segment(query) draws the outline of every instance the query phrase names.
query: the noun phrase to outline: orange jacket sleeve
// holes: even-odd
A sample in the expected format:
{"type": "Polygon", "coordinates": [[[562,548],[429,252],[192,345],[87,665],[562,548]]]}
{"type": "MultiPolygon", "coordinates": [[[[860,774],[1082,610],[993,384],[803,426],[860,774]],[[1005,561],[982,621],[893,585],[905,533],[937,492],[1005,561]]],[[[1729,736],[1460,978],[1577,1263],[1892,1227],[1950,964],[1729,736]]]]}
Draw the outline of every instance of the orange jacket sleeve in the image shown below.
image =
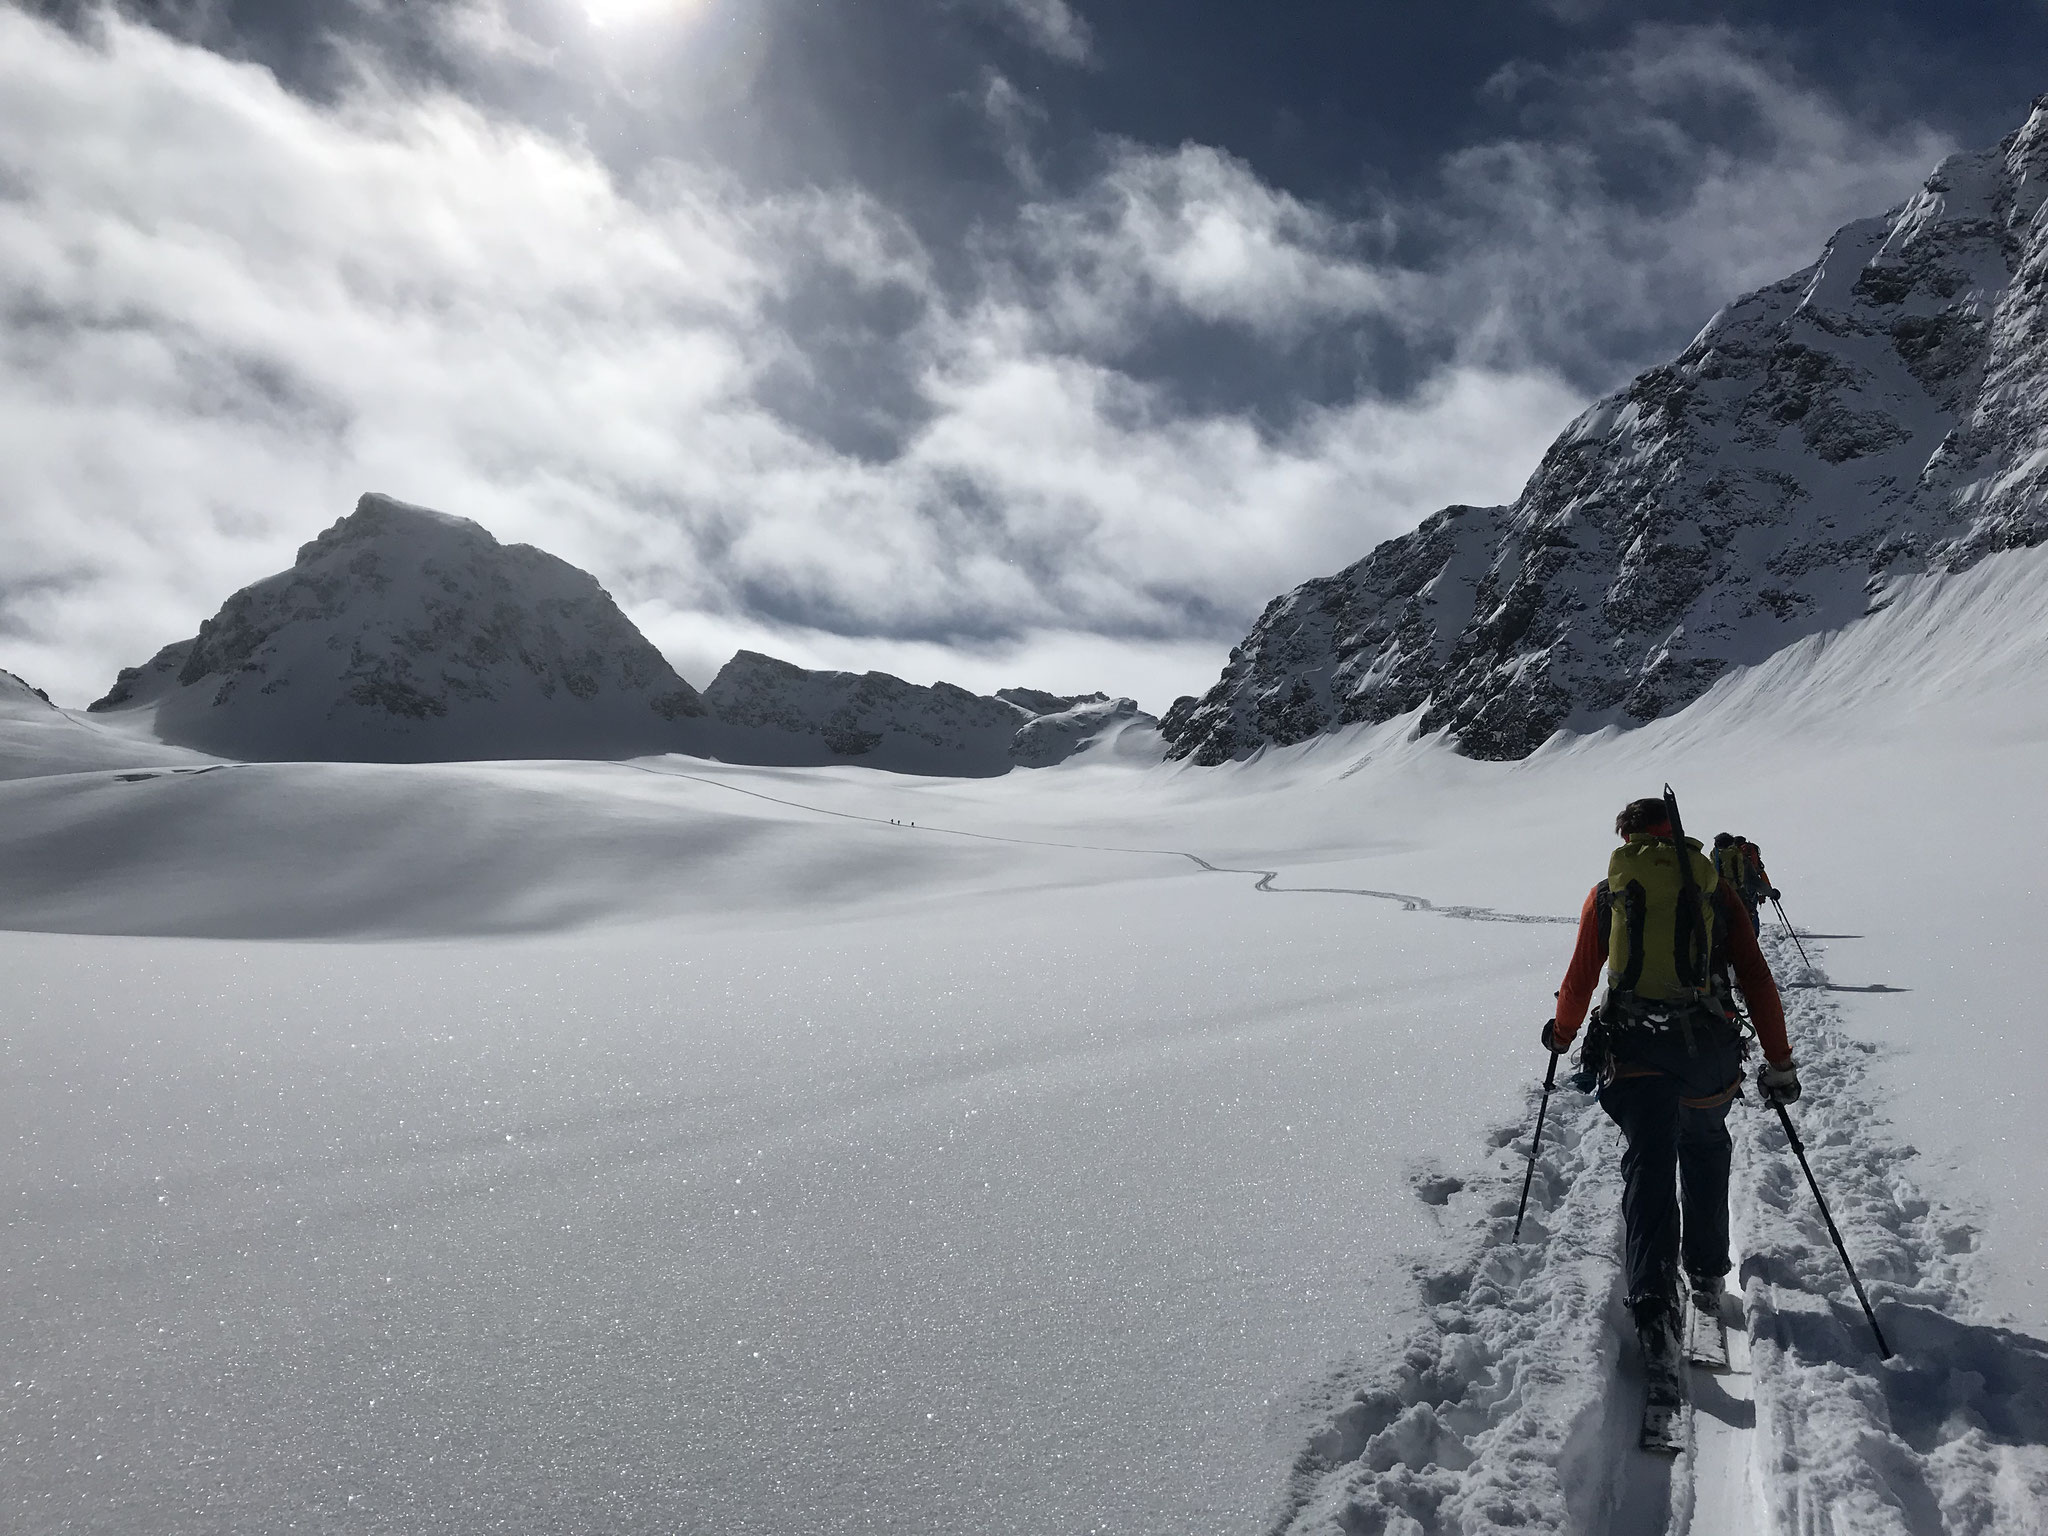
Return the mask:
{"type": "Polygon", "coordinates": [[[1761,953],[1745,910],[1727,885],[1719,886],[1715,892],[1719,918],[1729,937],[1728,952],[1750,1016],[1767,1060],[1775,1065],[1789,1062],[1792,1056],[1779,992],[1768,966],[1761,953]]]}
{"type": "Polygon", "coordinates": [[[1557,993],[1554,1037],[1561,1050],[1570,1046],[1582,1023],[1607,956],[1599,938],[1596,902],[1600,887],[1596,885],[1589,891],[1582,908],[1573,955],[1565,977],[1557,993]]]}
{"type": "MultiPolygon", "coordinates": [[[[1717,911],[1729,938],[1728,953],[1767,1060],[1777,1065],[1791,1060],[1791,1053],[1780,995],[1743,909],[1725,884],[1716,890],[1717,911]]],[[[1554,1037],[1561,1049],[1569,1047],[1581,1027],[1607,956],[1599,940],[1596,906],[1598,885],[1588,893],[1581,913],[1573,955],[1557,997],[1554,1037]]]]}

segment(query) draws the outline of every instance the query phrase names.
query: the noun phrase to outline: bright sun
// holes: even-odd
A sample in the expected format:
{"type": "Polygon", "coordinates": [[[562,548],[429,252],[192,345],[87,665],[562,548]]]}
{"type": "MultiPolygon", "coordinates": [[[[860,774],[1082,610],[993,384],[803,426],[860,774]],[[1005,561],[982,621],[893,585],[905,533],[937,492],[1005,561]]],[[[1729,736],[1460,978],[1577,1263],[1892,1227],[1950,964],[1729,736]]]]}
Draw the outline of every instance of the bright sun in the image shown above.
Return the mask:
{"type": "Polygon", "coordinates": [[[593,25],[602,28],[618,27],[665,19],[681,19],[704,8],[709,0],[580,0],[582,8],[593,25]]]}

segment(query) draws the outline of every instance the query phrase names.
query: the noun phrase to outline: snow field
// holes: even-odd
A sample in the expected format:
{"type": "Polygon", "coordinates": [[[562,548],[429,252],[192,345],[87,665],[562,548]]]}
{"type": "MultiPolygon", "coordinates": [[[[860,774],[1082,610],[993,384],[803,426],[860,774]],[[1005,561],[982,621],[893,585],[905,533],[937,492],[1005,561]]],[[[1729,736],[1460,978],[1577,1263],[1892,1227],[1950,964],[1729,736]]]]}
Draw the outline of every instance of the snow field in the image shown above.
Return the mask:
{"type": "Polygon", "coordinates": [[[1775,1123],[1737,1111],[1743,1301],[1754,1330],[1756,1507],[1770,1532],[2039,1532],[2047,1237],[2036,933],[2048,831],[2034,812],[2048,759],[2039,550],[1906,592],[1884,615],[1727,679],[1685,715],[1626,734],[1559,742],[1521,765],[1473,764],[1390,724],[1213,771],[1086,764],[976,783],[700,764],[263,765],[181,773],[63,761],[0,785],[0,1121],[5,1127],[0,1523],[17,1530],[868,1531],[1446,1531],[1730,1529],[1717,1475],[1636,1457],[1629,1352],[1614,1292],[1618,1194],[1612,1127],[1566,1090],[1553,1104],[1528,1243],[1505,1246],[1543,1060],[1534,1040],[1619,802],[1673,781],[1693,828],[1755,837],[1824,975],[1775,950],[1810,1095],[1795,1113],[1900,1359],[1882,1367],[1775,1123]]]}
{"type": "Polygon", "coordinates": [[[7,935],[5,963],[37,978],[7,1021],[5,1111],[15,1139],[5,1291],[16,1332],[6,1416],[10,1529],[61,1530],[82,1511],[135,1510],[166,1531],[261,1525],[625,1530],[980,1529],[999,1516],[1030,1530],[1251,1528],[1270,1502],[1304,1411],[1290,1400],[1400,1291],[1401,1251],[1430,1240],[1431,1214],[1402,1183],[1359,1174],[1459,1149],[1458,1080],[1483,1070],[1480,1050],[1418,1051],[1419,1019],[1531,985],[1544,947],[1474,959],[1389,903],[1305,913],[1188,866],[1169,882],[1005,894],[792,931],[639,926],[579,938],[322,946],[7,935]],[[1362,943],[1381,986],[1361,1005],[1352,951],[1362,943]]]}

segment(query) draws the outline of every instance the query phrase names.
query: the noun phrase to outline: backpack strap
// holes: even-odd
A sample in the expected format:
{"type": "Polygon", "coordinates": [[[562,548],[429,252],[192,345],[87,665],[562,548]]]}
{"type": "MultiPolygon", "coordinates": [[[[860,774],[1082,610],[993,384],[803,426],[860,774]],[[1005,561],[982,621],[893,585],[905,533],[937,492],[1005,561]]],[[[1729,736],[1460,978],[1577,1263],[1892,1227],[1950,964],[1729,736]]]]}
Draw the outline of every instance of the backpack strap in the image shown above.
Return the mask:
{"type": "Polygon", "coordinates": [[[1674,926],[1674,969],[1681,984],[1693,988],[1700,988],[1705,982],[1705,967],[1709,957],[1698,954],[1702,929],[1700,892],[1689,882],[1680,894],[1674,926]]]}
{"type": "Polygon", "coordinates": [[[1644,944],[1647,901],[1645,889],[1639,881],[1631,879],[1624,888],[1622,899],[1629,943],[1629,957],[1626,971],[1614,980],[1614,987],[1623,992],[1633,992],[1640,979],[1644,961],[1644,944]]]}

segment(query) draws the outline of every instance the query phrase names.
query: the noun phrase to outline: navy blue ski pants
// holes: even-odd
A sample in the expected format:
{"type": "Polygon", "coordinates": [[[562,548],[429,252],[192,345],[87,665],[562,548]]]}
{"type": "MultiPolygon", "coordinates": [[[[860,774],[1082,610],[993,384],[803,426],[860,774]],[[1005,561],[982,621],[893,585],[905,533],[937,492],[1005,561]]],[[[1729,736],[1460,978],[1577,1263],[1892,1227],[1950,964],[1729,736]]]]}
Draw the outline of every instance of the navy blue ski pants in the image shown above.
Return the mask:
{"type": "Polygon", "coordinates": [[[1600,1104],[1621,1129],[1628,1143],[1622,1159],[1627,1287],[1631,1310],[1646,1301],[1661,1303],[1675,1294],[1676,1272],[1682,1256],[1686,1274],[1711,1280],[1726,1274],[1730,1266],[1728,1189],[1732,1146],[1726,1123],[1729,1104],[1703,1109],[1683,1106],[1688,1087],[1676,1076],[1658,1074],[1618,1078],[1601,1089],[1600,1104]]]}

